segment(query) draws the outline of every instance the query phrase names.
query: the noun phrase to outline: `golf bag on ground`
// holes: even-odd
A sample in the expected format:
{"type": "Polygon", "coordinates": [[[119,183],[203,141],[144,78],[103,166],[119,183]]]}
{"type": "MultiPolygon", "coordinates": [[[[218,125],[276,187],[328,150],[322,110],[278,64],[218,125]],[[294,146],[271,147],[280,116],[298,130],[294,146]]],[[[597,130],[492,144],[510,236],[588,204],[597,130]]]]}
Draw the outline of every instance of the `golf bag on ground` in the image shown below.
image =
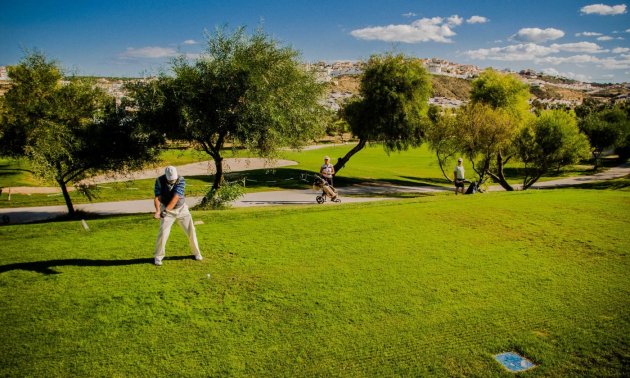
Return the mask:
{"type": "MultiPolygon", "coordinates": [[[[485,180],[483,182],[477,181],[472,181],[465,192],[465,194],[472,194],[479,193],[483,193],[483,191],[481,188],[481,186],[485,180]]],[[[468,182],[470,181],[465,181],[468,182]]]]}

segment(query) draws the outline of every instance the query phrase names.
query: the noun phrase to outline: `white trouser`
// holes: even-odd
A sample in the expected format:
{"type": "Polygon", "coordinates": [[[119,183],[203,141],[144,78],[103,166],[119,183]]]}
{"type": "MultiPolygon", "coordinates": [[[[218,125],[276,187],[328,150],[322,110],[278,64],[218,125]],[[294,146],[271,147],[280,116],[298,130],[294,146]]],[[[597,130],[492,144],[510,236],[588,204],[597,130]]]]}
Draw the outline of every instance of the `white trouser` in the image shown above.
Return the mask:
{"type": "MultiPolygon", "coordinates": [[[[196,235],[196,233],[193,221],[187,205],[185,204],[181,207],[167,212],[165,217],[160,219],[160,227],[155,246],[155,261],[161,261],[165,255],[165,249],[172,225],[177,220],[178,223],[187,235],[192,255],[197,256],[201,256],[196,235]]],[[[166,209],[162,204],[161,209],[162,210],[166,209]]]]}

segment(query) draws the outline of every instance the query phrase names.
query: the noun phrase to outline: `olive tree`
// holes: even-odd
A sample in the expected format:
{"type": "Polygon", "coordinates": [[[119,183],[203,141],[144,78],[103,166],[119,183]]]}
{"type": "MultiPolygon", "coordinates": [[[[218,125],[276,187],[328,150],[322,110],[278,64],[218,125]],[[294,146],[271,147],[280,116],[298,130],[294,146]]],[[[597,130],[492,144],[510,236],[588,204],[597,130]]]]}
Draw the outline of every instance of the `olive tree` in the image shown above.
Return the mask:
{"type": "Polygon", "coordinates": [[[509,162],[514,155],[504,156],[504,152],[512,149],[512,142],[518,127],[518,120],[508,111],[494,108],[489,105],[481,103],[470,103],[459,111],[455,120],[454,134],[456,149],[470,161],[481,182],[485,180],[486,176],[490,176],[494,181],[499,183],[504,189],[510,191],[514,188],[509,184],[503,172],[505,164],[509,162]]]}
{"type": "Polygon", "coordinates": [[[352,132],[359,140],[358,144],[354,147],[344,156],[339,158],[334,167],[336,172],[340,171],[352,156],[365,147],[368,142],[375,142],[382,143],[384,148],[387,152],[404,150],[410,147],[420,145],[424,134],[424,129],[427,123],[428,98],[431,92],[431,81],[429,75],[419,60],[401,55],[384,54],[372,56],[367,63],[360,84],[359,97],[347,103],[343,109],[343,116],[350,126],[352,132]]]}
{"type": "Polygon", "coordinates": [[[428,115],[430,122],[429,126],[426,131],[426,140],[430,149],[435,152],[438,164],[445,179],[449,182],[453,182],[452,175],[447,174],[445,168],[448,163],[452,161],[458,152],[459,145],[457,135],[457,123],[456,112],[450,109],[440,110],[439,106],[430,105],[428,115]]]}
{"type": "Polygon", "coordinates": [[[70,215],[75,212],[68,190],[69,184],[77,184],[90,199],[91,194],[87,186],[81,186],[82,182],[100,173],[128,171],[140,167],[154,159],[155,138],[137,127],[123,107],[117,107],[114,98],[109,97],[89,80],[70,78],[62,81],[62,71],[55,62],[48,60],[43,54],[36,52],[28,55],[18,65],[7,68],[12,86],[2,99],[0,109],[0,153],[15,157],[26,157],[30,162],[36,175],[43,179],[54,182],[60,187],[70,215]]]}
{"type": "Polygon", "coordinates": [[[221,29],[207,36],[207,47],[205,53],[193,61],[181,57],[173,61],[170,68],[175,76],[163,75],[155,81],[130,87],[130,95],[137,107],[137,120],[153,129],[164,132],[170,138],[187,140],[208,154],[214,161],[216,172],[212,190],[217,191],[221,187],[223,179],[223,151],[227,143],[244,147],[263,157],[274,156],[282,146],[298,148],[324,132],[325,110],[320,103],[323,95],[323,85],[316,82],[315,75],[298,62],[298,52],[289,47],[284,47],[260,30],[251,35],[246,34],[244,28],[240,28],[231,33],[221,29]]]}
{"type": "Polygon", "coordinates": [[[630,132],[630,120],[627,113],[622,109],[618,107],[607,109],[602,109],[598,111],[594,111],[587,115],[580,121],[579,126],[582,131],[588,138],[592,148],[591,152],[594,160],[594,169],[598,168],[602,154],[607,148],[619,147],[625,143],[625,139],[630,132]]]}
{"type": "Polygon", "coordinates": [[[518,156],[525,166],[525,175],[523,181],[523,190],[528,189],[543,175],[553,170],[558,170],[564,166],[577,163],[581,159],[587,157],[589,153],[589,145],[588,140],[584,134],[580,133],[575,114],[560,110],[548,110],[542,112],[538,117],[522,129],[515,142],[518,156]]]}

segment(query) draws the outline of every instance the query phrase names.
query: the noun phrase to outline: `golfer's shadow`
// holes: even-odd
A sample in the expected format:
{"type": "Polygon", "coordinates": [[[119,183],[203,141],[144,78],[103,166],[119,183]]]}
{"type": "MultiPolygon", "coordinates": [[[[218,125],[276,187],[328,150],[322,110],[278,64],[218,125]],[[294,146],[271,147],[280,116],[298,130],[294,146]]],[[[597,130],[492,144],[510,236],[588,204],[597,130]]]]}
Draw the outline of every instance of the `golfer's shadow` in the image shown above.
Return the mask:
{"type": "MultiPolygon", "coordinates": [[[[55,274],[61,274],[52,267],[70,266],[87,267],[102,267],[123,266],[145,264],[154,264],[154,258],[138,258],[140,259],[116,260],[75,259],[64,259],[21,263],[9,264],[0,266],[0,274],[10,271],[17,270],[31,271],[48,275],[55,274]]],[[[185,260],[195,258],[191,256],[175,256],[171,257],[167,257],[163,260],[185,260]]]]}

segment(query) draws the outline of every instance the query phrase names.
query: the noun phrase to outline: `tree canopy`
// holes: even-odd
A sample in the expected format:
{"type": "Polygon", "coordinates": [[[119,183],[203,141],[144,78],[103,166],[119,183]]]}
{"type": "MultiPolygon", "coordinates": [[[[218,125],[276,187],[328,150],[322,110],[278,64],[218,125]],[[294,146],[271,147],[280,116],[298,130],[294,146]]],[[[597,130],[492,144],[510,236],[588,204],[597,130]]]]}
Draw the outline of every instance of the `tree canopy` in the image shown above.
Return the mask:
{"type": "Polygon", "coordinates": [[[519,159],[525,164],[525,176],[523,182],[523,189],[527,189],[532,185],[544,174],[552,170],[558,170],[564,166],[577,163],[581,159],[587,157],[589,152],[589,144],[586,136],[580,133],[575,115],[561,110],[548,110],[542,112],[538,117],[522,129],[515,142],[519,159]]]}
{"type": "Polygon", "coordinates": [[[598,168],[600,157],[605,150],[611,148],[616,148],[622,152],[625,145],[630,134],[630,119],[626,110],[618,107],[600,109],[587,113],[579,123],[579,127],[589,139],[592,149],[592,154],[595,162],[594,167],[598,168]]]}
{"type": "Polygon", "coordinates": [[[515,154],[513,143],[514,139],[520,130],[533,116],[529,111],[529,105],[528,100],[530,96],[528,86],[510,74],[502,74],[490,69],[485,71],[472,83],[471,102],[458,113],[458,132],[465,136],[461,151],[467,154],[473,163],[478,159],[476,169],[482,175],[487,174],[507,190],[513,190],[512,186],[507,182],[503,171],[505,166],[515,154]]]}
{"type": "Polygon", "coordinates": [[[287,146],[297,148],[323,133],[324,108],[319,103],[323,94],[323,85],[316,82],[314,74],[306,70],[298,61],[298,53],[290,47],[283,47],[260,30],[251,35],[246,34],[244,28],[240,28],[231,33],[221,29],[208,36],[206,52],[192,63],[185,56],[177,59],[170,65],[175,77],[163,76],[154,82],[132,87],[130,92],[138,107],[138,120],[157,130],[165,130],[170,137],[190,141],[214,158],[216,169],[213,191],[219,189],[223,179],[222,150],[227,142],[243,146],[264,157],[274,156],[279,147],[287,146]]]}
{"type": "MultiPolygon", "coordinates": [[[[62,82],[62,71],[55,62],[48,60],[43,54],[35,52],[28,55],[18,65],[7,68],[13,84],[0,103],[0,151],[4,154],[16,157],[23,156],[29,159],[36,175],[44,179],[55,182],[60,186],[70,214],[75,213],[67,188],[68,183],[79,183],[99,173],[125,171],[140,167],[154,159],[154,138],[141,130],[133,123],[123,107],[117,107],[115,100],[93,85],[90,80],[69,78],[62,82]]],[[[90,195],[90,191],[84,190],[84,194],[90,195]]]]}
{"type": "Polygon", "coordinates": [[[427,120],[428,101],[431,91],[431,81],[429,75],[420,61],[400,55],[385,54],[372,56],[367,63],[360,84],[360,96],[347,104],[343,110],[343,115],[350,126],[352,133],[359,138],[359,143],[343,157],[339,158],[334,168],[337,173],[356,152],[360,151],[368,142],[375,142],[382,143],[386,151],[395,151],[404,150],[412,146],[418,146],[422,141],[427,120]]]}
{"type": "Polygon", "coordinates": [[[537,117],[529,111],[529,94],[528,87],[513,76],[488,70],[472,83],[471,102],[453,113],[432,111],[432,123],[428,135],[430,146],[435,152],[444,175],[449,179],[443,168],[458,152],[469,160],[480,181],[485,181],[486,174],[508,191],[514,189],[507,181],[503,171],[506,164],[514,159],[519,160],[525,164],[525,175],[522,189],[527,189],[537,181],[543,174],[577,162],[588,148],[588,140],[578,131],[575,114],[562,110],[544,111],[537,117]]]}

